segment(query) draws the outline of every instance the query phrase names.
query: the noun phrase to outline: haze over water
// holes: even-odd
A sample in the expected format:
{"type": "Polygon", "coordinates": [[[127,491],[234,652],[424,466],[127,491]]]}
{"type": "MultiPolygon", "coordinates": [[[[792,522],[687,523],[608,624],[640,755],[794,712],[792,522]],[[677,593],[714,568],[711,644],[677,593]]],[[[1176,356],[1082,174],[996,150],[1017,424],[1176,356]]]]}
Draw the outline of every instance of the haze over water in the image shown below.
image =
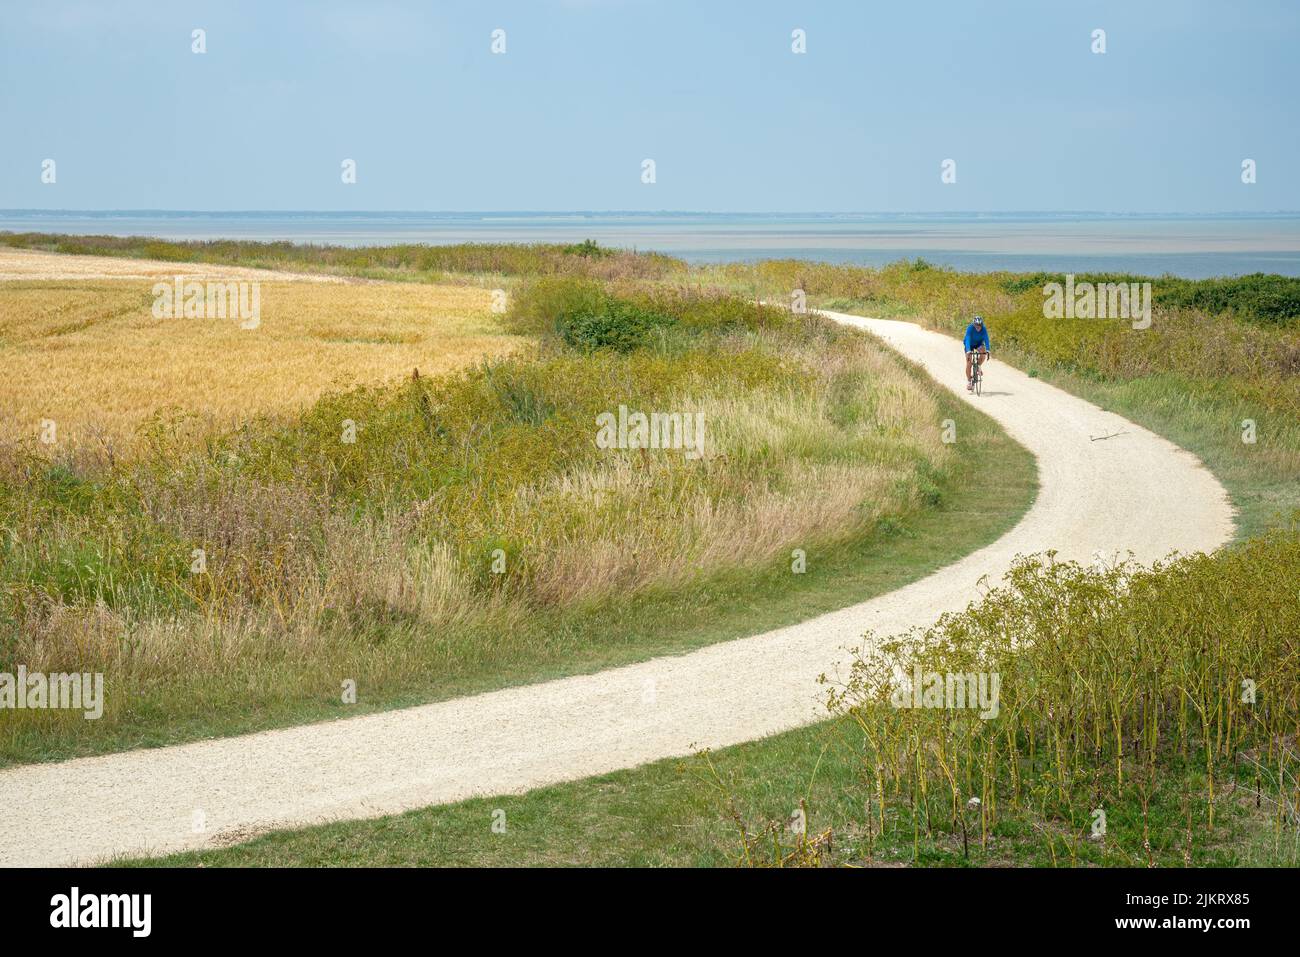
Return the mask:
{"type": "Polygon", "coordinates": [[[234,239],[273,240],[354,246],[406,243],[445,244],[467,242],[576,242],[590,238],[608,246],[658,251],[694,262],[748,261],[782,257],[873,266],[916,257],[964,271],[1116,271],[1197,278],[1264,272],[1300,276],[1300,214],[1135,215],[1088,213],[828,213],[824,214],[647,212],[256,212],[0,210],[0,231],[150,236],[178,240],[234,239]]]}

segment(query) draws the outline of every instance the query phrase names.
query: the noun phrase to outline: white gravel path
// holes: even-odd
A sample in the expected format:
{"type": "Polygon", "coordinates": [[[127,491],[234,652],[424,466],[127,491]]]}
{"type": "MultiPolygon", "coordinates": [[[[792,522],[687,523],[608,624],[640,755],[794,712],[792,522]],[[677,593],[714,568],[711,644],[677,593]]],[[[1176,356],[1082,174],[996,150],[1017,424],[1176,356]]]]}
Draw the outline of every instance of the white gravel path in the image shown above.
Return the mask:
{"type": "MultiPolygon", "coordinates": [[[[219,740],[0,771],[0,865],[53,865],[100,860],[113,853],[152,853],[210,846],[274,827],[380,815],[474,796],[516,792],[769,735],[824,716],[816,676],[834,672],[867,629],[884,634],[931,623],[943,611],[962,608],[975,597],[981,575],[996,583],[1016,555],[1056,549],[1061,557],[1086,561],[1129,551],[1145,562],[1179,551],[1212,550],[1232,537],[1232,511],[1225,491],[1195,457],[1148,431],[994,360],[981,398],[965,397],[960,343],[909,323],[827,314],[876,334],[997,420],[1038,459],[1041,488],[1037,501],[1019,524],[995,543],[909,586],[860,604],[757,636],[611,670],[392,712],[219,740]],[[195,810],[203,813],[207,829],[194,833],[195,810]]],[[[981,481],[997,482],[997,462],[990,462],[981,481]]]]}

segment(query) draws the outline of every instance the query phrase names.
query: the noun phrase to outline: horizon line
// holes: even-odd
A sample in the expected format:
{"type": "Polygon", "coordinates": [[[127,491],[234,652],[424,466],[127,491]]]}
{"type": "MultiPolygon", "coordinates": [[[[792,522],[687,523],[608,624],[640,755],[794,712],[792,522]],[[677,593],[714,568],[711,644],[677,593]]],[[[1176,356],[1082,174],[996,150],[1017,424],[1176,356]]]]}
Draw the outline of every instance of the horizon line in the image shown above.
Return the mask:
{"type": "Polygon", "coordinates": [[[1256,218],[1274,216],[1300,216],[1300,210],[1279,209],[1275,210],[1124,211],[1079,209],[1023,210],[814,210],[588,209],[443,209],[435,210],[395,209],[199,209],[130,207],[110,208],[71,208],[12,207],[0,209],[0,214],[69,214],[73,213],[114,214],[124,213],[233,215],[240,214],[377,215],[571,215],[576,214],[602,216],[628,215],[793,216],[974,216],[1054,215],[1135,217],[1154,216],[1179,217],[1233,216],[1256,218]]]}

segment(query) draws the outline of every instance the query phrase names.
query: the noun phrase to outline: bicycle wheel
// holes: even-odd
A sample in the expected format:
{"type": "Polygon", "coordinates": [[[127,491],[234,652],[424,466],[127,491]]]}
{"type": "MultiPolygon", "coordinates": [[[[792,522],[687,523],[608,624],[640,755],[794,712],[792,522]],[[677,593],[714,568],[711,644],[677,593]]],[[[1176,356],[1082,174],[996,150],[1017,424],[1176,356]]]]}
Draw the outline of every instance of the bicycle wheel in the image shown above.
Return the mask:
{"type": "Polygon", "coordinates": [[[982,395],[982,384],[983,378],[982,363],[977,363],[975,367],[974,375],[975,395],[982,395]]]}

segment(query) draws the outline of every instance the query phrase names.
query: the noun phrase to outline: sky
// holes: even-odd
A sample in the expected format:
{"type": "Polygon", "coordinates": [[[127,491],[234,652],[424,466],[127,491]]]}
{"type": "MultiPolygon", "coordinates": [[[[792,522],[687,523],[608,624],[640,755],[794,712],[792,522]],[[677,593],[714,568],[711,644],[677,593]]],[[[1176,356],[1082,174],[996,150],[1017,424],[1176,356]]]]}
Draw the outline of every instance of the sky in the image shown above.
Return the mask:
{"type": "Polygon", "coordinates": [[[877,0],[548,0],[437,2],[3,0],[0,4],[0,209],[365,210],[1027,211],[1202,212],[1300,210],[1300,129],[1294,97],[1300,88],[1300,4],[1284,0],[1235,3],[1189,0],[1008,2],[877,0]],[[1255,160],[1256,183],[1241,182],[1245,159],[1255,160]],[[492,53],[492,31],[504,30],[505,53],[492,53]],[[805,31],[806,53],[793,53],[793,30],[805,31]],[[195,29],[205,30],[206,53],[192,52],[195,29]],[[355,160],[356,182],[343,183],[342,163],[355,160]],[[954,160],[955,182],[943,182],[943,161],[954,160]],[[654,183],[642,182],[646,159],[654,160],[654,183]],[[42,182],[43,163],[51,158],[55,182],[42,182]],[[1105,30],[1105,53],[1092,52],[1098,30],[1105,30]]]}

